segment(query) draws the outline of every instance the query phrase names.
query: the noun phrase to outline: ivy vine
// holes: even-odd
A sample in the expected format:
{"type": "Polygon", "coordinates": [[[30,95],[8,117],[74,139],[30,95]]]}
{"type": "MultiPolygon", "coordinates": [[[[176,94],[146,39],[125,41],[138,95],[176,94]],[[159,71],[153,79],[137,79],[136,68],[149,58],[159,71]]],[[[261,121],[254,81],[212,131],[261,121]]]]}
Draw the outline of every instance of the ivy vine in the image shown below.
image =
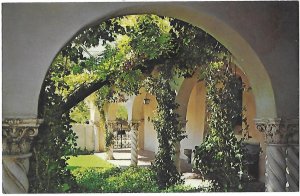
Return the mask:
{"type": "Polygon", "coordinates": [[[164,72],[160,72],[160,75],[156,78],[149,78],[146,81],[146,89],[155,96],[158,103],[157,110],[157,114],[152,122],[157,133],[157,137],[159,145],[158,147],[158,151],[155,157],[155,160],[152,166],[156,174],[158,184],[161,189],[164,189],[172,185],[182,183],[181,176],[176,167],[174,161],[175,148],[175,144],[185,138],[184,131],[181,129],[180,124],[178,119],[179,115],[175,112],[179,105],[175,102],[176,92],[171,87],[170,82],[172,78],[168,78],[169,73],[164,72]]]}
{"type": "MultiPolygon", "coordinates": [[[[243,186],[242,181],[243,172],[245,172],[245,152],[242,144],[245,139],[238,140],[234,134],[234,120],[240,116],[242,112],[241,104],[238,102],[239,92],[244,90],[244,86],[240,84],[239,80],[235,75],[228,64],[222,62],[218,62],[206,67],[205,74],[205,78],[207,94],[206,95],[208,119],[207,118],[208,128],[208,133],[204,141],[195,151],[195,164],[194,166],[202,175],[206,179],[212,180],[216,191],[237,191],[242,190],[243,186]]],[[[244,117],[243,122],[247,124],[247,120],[244,117]]],[[[246,125],[244,132],[246,132],[248,127],[246,125]]]]}
{"type": "MultiPolygon", "coordinates": [[[[29,172],[29,179],[30,183],[29,192],[34,193],[55,193],[74,192],[77,188],[75,180],[68,169],[66,168],[68,159],[67,155],[75,155],[79,153],[76,142],[77,137],[71,129],[69,112],[63,113],[59,107],[64,98],[61,95],[57,94],[57,84],[53,78],[58,73],[62,73],[65,67],[61,64],[57,64],[55,63],[60,62],[64,59],[57,59],[51,67],[50,72],[46,77],[44,83],[44,96],[42,97],[43,107],[40,111],[44,117],[44,121],[39,129],[39,133],[34,141],[32,145],[33,146],[32,150],[33,154],[30,161],[31,164],[29,172]]],[[[58,87],[58,89],[65,88],[65,85],[61,83],[58,87]]]]}

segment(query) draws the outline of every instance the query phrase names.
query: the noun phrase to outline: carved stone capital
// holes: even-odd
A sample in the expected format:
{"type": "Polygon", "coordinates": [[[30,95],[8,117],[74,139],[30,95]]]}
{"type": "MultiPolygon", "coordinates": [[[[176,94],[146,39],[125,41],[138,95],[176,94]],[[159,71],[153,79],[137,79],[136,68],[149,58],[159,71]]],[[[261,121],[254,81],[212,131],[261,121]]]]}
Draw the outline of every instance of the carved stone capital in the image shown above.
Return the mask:
{"type": "Polygon", "coordinates": [[[2,129],[3,127],[2,134],[3,140],[2,147],[2,151],[3,155],[13,155],[24,154],[29,153],[30,149],[30,146],[33,139],[38,133],[38,129],[39,125],[43,122],[41,119],[5,119],[2,123],[2,129]]]}
{"type": "Polygon", "coordinates": [[[261,132],[265,133],[266,142],[269,144],[283,144],[287,143],[286,135],[286,131],[285,130],[281,128],[281,119],[279,118],[274,118],[272,119],[254,119],[256,126],[257,130],[258,130],[261,132]]]}
{"type": "Polygon", "coordinates": [[[293,118],[295,119],[285,119],[283,122],[283,127],[286,131],[287,132],[287,136],[288,144],[299,144],[299,119],[297,118],[293,118]]]}

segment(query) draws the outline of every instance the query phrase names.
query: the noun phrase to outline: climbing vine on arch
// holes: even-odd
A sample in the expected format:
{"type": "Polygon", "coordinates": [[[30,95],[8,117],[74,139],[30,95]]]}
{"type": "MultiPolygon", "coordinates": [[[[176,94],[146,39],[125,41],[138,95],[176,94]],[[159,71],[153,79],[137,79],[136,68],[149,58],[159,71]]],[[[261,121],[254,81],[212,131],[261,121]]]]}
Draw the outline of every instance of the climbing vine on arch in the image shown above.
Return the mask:
{"type": "Polygon", "coordinates": [[[172,75],[168,74],[165,68],[165,71],[161,71],[159,76],[154,78],[149,78],[146,81],[146,89],[155,96],[158,103],[157,109],[155,118],[152,121],[155,129],[157,133],[158,145],[158,152],[156,155],[154,163],[152,166],[157,176],[157,182],[159,187],[162,188],[170,187],[172,185],[182,183],[181,175],[175,165],[174,154],[175,156],[175,147],[176,143],[181,141],[185,137],[184,132],[179,121],[179,115],[175,112],[179,105],[175,101],[176,95],[176,91],[172,89],[170,83],[173,80],[172,75]]]}
{"type": "Polygon", "coordinates": [[[69,173],[65,168],[65,155],[72,152],[76,152],[75,135],[71,130],[68,120],[69,110],[93,92],[98,92],[98,106],[102,108],[105,101],[113,101],[119,98],[122,93],[138,95],[140,87],[145,87],[156,96],[159,104],[157,117],[153,122],[158,135],[159,145],[159,150],[153,167],[157,175],[157,181],[160,187],[164,188],[180,182],[180,175],[177,171],[173,161],[174,149],[174,144],[182,139],[185,135],[179,125],[179,117],[175,112],[178,106],[175,102],[176,91],[168,84],[175,76],[187,78],[193,76],[200,65],[209,65],[223,60],[228,54],[227,50],[211,36],[203,31],[191,25],[176,19],[151,15],[133,15],[111,19],[94,26],[88,28],[79,34],[68,44],[60,52],[52,64],[44,83],[44,91],[41,97],[41,115],[48,119],[45,124],[50,128],[43,130],[45,134],[40,134],[34,146],[35,150],[31,170],[32,192],[50,192],[51,187],[61,187],[51,190],[57,192],[71,192],[75,189],[69,173]],[[37,168],[41,171],[40,176],[48,176],[36,185],[34,179],[39,176],[35,172],[37,168]],[[69,137],[68,152],[60,146],[64,139],[69,137]],[[46,160],[40,164],[40,158],[51,161],[54,165],[50,168],[46,160]],[[45,141],[47,145],[43,148],[39,148],[45,141]],[[59,142],[51,143],[56,137],[59,142]],[[62,117],[67,117],[61,122],[62,117]],[[55,152],[55,159],[52,157],[55,152]]]}
{"type": "Polygon", "coordinates": [[[246,109],[242,107],[239,101],[240,92],[246,91],[245,85],[241,84],[239,79],[232,70],[231,65],[226,61],[224,62],[217,62],[212,64],[204,69],[203,73],[206,85],[206,96],[208,133],[202,144],[195,149],[194,160],[194,168],[200,172],[203,178],[211,180],[214,185],[215,191],[220,191],[224,192],[233,191],[243,191],[243,186],[247,181],[247,177],[244,173],[246,170],[245,150],[243,147],[246,137],[249,136],[248,129],[247,119],[241,112],[246,109]],[[242,121],[243,127],[241,131],[245,135],[240,140],[236,137],[234,132],[235,120],[242,115],[242,121]]]}

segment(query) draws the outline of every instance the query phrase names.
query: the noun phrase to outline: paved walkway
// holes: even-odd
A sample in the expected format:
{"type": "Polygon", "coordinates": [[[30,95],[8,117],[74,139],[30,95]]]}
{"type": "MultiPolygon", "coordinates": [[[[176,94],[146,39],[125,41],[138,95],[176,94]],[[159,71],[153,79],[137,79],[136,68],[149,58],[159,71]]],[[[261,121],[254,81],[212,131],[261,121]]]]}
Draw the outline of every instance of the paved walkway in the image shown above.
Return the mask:
{"type": "MultiPolygon", "coordinates": [[[[201,184],[203,184],[203,183],[199,178],[199,176],[194,173],[192,173],[192,165],[188,164],[186,160],[181,159],[181,171],[183,172],[183,176],[186,185],[191,185],[189,186],[197,187],[201,184]]],[[[107,160],[109,162],[121,168],[125,168],[131,165],[131,156],[130,149],[114,149],[113,156],[114,156],[114,160],[107,160]]],[[[144,167],[148,167],[150,166],[152,161],[154,161],[155,157],[155,153],[151,151],[143,150],[139,150],[138,155],[138,166],[144,167]]],[[[107,153],[103,152],[101,153],[95,153],[96,156],[98,156],[106,161],[106,154],[107,153]]]]}
{"type": "MultiPolygon", "coordinates": [[[[107,160],[109,162],[121,168],[124,168],[130,166],[131,162],[131,154],[130,149],[114,149],[113,153],[114,159],[115,160],[107,160]]],[[[155,153],[151,151],[141,150],[138,153],[138,166],[150,166],[152,161],[155,159],[155,153]]],[[[106,160],[106,157],[107,157],[105,152],[101,152],[103,153],[95,153],[95,155],[96,155],[105,160],[106,160]]]]}

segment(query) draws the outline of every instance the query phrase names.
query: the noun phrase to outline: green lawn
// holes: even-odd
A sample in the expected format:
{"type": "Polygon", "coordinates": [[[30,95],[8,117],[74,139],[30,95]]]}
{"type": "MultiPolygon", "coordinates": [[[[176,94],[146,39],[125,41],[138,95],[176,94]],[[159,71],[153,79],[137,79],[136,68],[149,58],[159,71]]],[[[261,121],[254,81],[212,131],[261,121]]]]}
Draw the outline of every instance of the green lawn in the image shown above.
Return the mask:
{"type": "Polygon", "coordinates": [[[78,155],[77,157],[73,156],[70,156],[70,159],[66,162],[69,164],[68,167],[69,169],[84,168],[92,167],[103,168],[110,168],[115,166],[106,161],[95,155],[78,155]]]}

